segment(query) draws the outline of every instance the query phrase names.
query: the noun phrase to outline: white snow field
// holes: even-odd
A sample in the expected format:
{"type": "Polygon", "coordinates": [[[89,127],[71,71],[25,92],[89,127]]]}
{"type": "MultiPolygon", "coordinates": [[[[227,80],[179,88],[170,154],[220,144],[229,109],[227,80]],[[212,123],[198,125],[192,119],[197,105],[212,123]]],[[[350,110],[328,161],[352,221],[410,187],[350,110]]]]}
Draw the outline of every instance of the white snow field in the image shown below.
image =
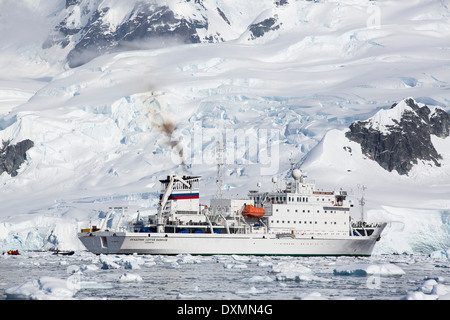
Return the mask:
{"type": "MultiPolygon", "coordinates": [[[[21,1],[0,3],[0,98],[0,139],[14,144],[28,138],[34,142],[16,177],[1,174],[0,250],[85,249],[75,235],[79,229],[98,222],[112,205],[127,205],[132,213],[137,209],[155,209],[160,179],[171,173],[203,175],[202,200],[207,203],[215,189],[215,139],[229,137],[224,179],[227,195],[245,194],[260,181],[270,190],[272,175],[285,176],[291,161],[298,162],[309,177],[325,188],[345,188],[357,198],[361,195],[359,186],[367,186],[365,215],[368,220],[390,222],[374,253],[428,253],[449,248],[450,208],[450,138],[432,140],[443,157],[441,168],[419,163],[408,176],[387,172],[363,156],[359,147],[345,138],[345,129],[354,121],[378,115],[381,119],[391,105],[409,97],[428,105],[437,105],[449,112],[450,54],[450,11],[447,2],[438,0],[388,1],[291,1],[285,6],[275,6],[272,0],[254,0],[242,2],[215,1],[233,25],[211,20],[212,33],[219,30],[227,42],[195,44],[176,44],[166,47],[113,53],[99,57],[77,68],[67,68],[64,58],[70,48],[42,49],[41,44],[60,17],[67,13],[60,1],[21,1]],[[262,37],[251,39],[247,26],[276,15],[282,24],[262,37]],[[259,147],[253,150],[243,137],[259,147]],[[352,146],[352,153],[345,151],[342,146],[352,146]],[[29,20],[30,32],[22,31],[29,20]]],[[[46,278],[11,292],[36,291],[51,295],[58,281],[46,278]]],[[[126,16],[128,1],[107,17],[113,27],[126,16]]],[[[169,6],[189,15],[196,14],[188,2],[165,1],[169,6]]],[[[118,5],[118,1],[102,1],[103,5],[118,5]]],[[[355,206],[354,218],[359,218],[359,207],[355,206]]],[[[206,7],[214,7],[213,1],[204,1],[206,7]]],[[[131,274],[123,277],[124,282],[134,278],[131,274]]]]}

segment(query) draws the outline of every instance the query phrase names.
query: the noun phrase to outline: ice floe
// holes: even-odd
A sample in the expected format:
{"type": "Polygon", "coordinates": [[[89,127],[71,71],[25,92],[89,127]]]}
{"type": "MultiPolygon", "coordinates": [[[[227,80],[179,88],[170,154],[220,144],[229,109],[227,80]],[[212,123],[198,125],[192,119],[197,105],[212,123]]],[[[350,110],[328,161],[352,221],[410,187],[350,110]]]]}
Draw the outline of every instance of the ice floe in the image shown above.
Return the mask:
{"type": "Polygon", "coordinates": [[[439,277],[437,278],[426,278],[422,284],[414,291],[410,292],[401,299],[405,300],[450,300],[450,286],[445,284],[441,283],[444,279],[439,277]]]}
{"type": "Polygon", "coordinates": [[[399,267],[393,264],[349,264],[351,265],[337,266],[333,271],[334,275],[355,276],[366,276],[370,275],[389,276],[400,276],[406,273],[399,267]]]}
{"type": "Polygon", "coordinates": [[[61,279],[53,277],[43,276],[37,280],[33,280],[17,286],[10,288],[5,291],[6,299],[15,299],[38,300],[61,300],[72,299],[73,297],[80,288],[79,284],[69,279],[61,279]]]}
{"type": "Polygon", "coordinates": [[[139,282],[143,280],[141,276],[137,274],[125,273],[120,276],[118,281],[121,282],[139,282]]]}

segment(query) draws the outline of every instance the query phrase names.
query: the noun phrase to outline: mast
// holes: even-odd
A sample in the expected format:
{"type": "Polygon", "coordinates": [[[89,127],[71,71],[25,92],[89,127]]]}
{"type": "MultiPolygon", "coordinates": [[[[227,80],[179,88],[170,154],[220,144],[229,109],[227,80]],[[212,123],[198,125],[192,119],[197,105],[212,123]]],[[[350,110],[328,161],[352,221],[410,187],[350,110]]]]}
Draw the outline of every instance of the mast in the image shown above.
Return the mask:
{"type": "Polygon", "coordinates": [[[363,185],[362,188],[362,196],[359,202],[360,203],[361,213],[361,221],[364,221],[364,206],[366,202],[365,201],[364,193],[367,188],[363,185]]]}
{"type": "Polygon", "coordinates": [[[215,198],[218,199],[222,199],[223,197],[223,185],[222,172],[222,168],[224,164],[224,153],[223,146],[221,141],[217,141],[217,152],[216,156],[217,166],[216,185],[216,189],[215,198]]]}

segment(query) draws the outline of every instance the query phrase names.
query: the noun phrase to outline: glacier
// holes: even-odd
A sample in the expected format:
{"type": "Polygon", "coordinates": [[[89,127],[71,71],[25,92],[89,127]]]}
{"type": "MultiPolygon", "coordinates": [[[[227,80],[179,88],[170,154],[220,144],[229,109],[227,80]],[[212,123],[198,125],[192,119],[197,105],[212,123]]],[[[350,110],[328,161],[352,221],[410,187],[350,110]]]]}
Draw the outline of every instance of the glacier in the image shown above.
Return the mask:
{"type": "MultiPolygon", "coordinates": [[[[215,1],[231,24],[220,21],[213,1],[203,1],[210,22],[211,34],[221,33],[223,41],[187,44],[179,43],[149,48],[137,41],[133,50],[109,52],[75,68],[67,66],[66,55],[75,46],[42,48],[42,44],[54,26],[71,12],[72,24],[78,26],[87,22],[75,15],[77,6],[67,8],[59,1],[0,3],[0,12],[11,12],[0,16],[0,64],[4,71],[0,77],[0,138],[15,143],[29,138],[35,143],[15,178],[3,173],[0,178],[3,193],[0,217],[0,249],[7,250],[85,249],[75,236],[78,230],[101,219],[109,206],[126,204],[132,212],[146,208],[155,210],[159,179],[173,172],[203,175],[202,202],[214,195],[215,181],[214,141],[228,132],[237,137],[241,132],[274,159],[277,149],[276,176],[285,176],[293,160],[320,186],[352,190],[355,197],[360,196],[358,186],[366,185],[366,215],[369,220],[386,220],[390,223],[375,253],[430,252],[449,248],[450,209],[449,190],[450,140],[437,138],[432,142],[444,158],[439,168],[420,162],[407,177],[387,172],[365,158],[356,144],[345,139],[344,130],[354,121],[368,118],[407,97],[414,97],[418,102],[439,105],[449,111],[448,89],[450,60],[447,40],[450,36],[449,9],[444,2],[435,0],[400,2],[352,1],[293,1],[278,7],[271,1],[251,1],[233,6],[224,1],[215,1]],[[276,17],[275,27],[258,37],[251,37],[249,26],[276,17]],[[22,30],[28,16],[33,33],[22,32],[13,37],[12,30],[22,30]],[[351,146],[352,154],[341,147],[351,146]],[[185,151],[180,159],[180,147],[185,151]]],[[[260,181],[270,189],[272,174],[261,174],[267,165],[245,148],[245,141],[235,141],[236,152],[230,152],[224,178],[230,195],[245,194],[260,181]]],[[[117,26],[125,19],[134,1],[110,11],[106,17],[110,26],[117,26]]],[[[197,12],[192,2],[164,1],[180,16],[193,17],[197,12]]],[[[92,6],[116,6],[118,1],[81,1],[92,6]]]]}

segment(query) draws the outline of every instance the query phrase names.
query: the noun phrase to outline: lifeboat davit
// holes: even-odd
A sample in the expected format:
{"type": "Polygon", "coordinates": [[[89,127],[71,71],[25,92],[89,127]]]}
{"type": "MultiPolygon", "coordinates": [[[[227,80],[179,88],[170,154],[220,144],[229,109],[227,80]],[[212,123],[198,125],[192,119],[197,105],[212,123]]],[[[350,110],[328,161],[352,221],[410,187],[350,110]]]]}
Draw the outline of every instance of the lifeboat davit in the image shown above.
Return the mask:
{"type": "Polygon", "coordinates": [[[242,215],[247,218],[260,218],[265,214],[265,210],[262,208],[257,208],[251,205],[245,205],[242,211],[242,215]]]}

